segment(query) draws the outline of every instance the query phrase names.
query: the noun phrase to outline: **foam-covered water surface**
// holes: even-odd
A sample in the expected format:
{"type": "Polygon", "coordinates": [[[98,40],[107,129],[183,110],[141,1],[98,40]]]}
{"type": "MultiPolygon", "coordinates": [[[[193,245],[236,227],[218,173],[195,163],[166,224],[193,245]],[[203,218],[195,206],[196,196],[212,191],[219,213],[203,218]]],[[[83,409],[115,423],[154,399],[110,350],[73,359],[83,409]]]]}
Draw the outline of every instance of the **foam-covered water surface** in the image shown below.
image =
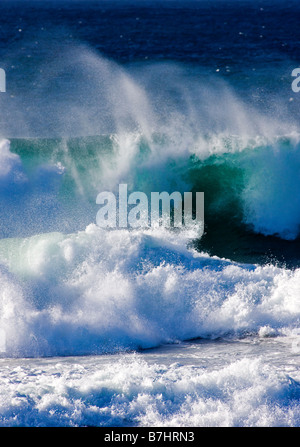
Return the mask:
{"type": "Polygon", "coordinates": [[[0,405],[1,411],[0,426],[171,426],[175,427],[212,426],[299,426],[300,417],[299,354],[295,356],[290,343],[255,338],[247,341],[193,342],[164,347],[139,354],[135,353],[110,356],[57,358],[0,361],[1,393],[0,405]]]}

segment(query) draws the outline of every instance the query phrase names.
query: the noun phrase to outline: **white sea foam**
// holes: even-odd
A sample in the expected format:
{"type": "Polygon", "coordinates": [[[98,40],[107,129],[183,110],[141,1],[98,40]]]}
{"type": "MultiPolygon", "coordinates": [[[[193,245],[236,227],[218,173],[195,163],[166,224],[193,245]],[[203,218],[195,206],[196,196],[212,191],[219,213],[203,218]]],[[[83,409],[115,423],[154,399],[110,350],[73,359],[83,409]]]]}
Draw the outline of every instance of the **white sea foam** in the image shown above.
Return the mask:
{"type": "Polygon", "coordinates": [[[36,361],[17,363],[0,363],[0,426],[104,426],[109,427],[126,425],[188,427],[205,426],[298,426],[300,421],[299,389],[299,377],[294,369],[292,373],[288,369],[280,371],[275,366],[267,365],[262,358],[245,358],[215,367],[182,365],[176,362],[169,365],[149,362],[146,357],[139,355],[127,355],[119,358],[113,357],[86,358],[36,361]]]}
{"type": "Polygon", "coordinates": [[[92,224],[85,231],[68,235],[58,233],[44,234],[25,239],[2,240],[0,244],[0,255],[3,265],[1,272],[1,329],[6,332],[6,356],[79,354],[111,352],[122,349],[147,348],[161,343],[197,337],[216,337],[230,333],[239,335],[257,331],[267,325],[277,330],[297,327],[300,315],[299,290],[300,270],[291,271],[273,266],[256,266],[239,265],[187,249],[187,238],[182,235],[170,234],[163,230],[133,231],[121,230],[105,231],[92,224]]]}

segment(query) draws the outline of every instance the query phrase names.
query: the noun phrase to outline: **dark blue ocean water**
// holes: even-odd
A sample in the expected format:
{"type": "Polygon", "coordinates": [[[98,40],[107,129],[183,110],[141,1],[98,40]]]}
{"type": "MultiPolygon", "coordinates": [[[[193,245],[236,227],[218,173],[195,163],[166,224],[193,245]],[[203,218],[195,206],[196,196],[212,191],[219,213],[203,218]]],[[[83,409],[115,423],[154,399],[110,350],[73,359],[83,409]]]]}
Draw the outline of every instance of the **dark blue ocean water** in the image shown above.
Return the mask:
{"type": "Polygon", "coordinates": [[[24,1],[7,0],[1,2],[0,55],[2,64],[8,71],[10,89],[13,89],[13,78],[20,76],[29,63],[28,58],[41,59],[49,57],[48,51],[54,52],[59,59],[61,46],[70,46],[78,42],[85,43],[103,55],[123,64],[159,61],[173,61],[187,63],[205,68],[208,75],[218,69],[219,76],[223,76],[239,84],[246,89],[254,82],[261,88],[286,90],[280,77],[290,76],[290,68],[298,65],[300,43],[299,26],[300,6],[297,0],[284,1],[280,0],[234,0],[230,1],[222,0],[209,1],[201,0],[186,1],[156,0],[79,1],[75,0],[63,1],[24,1]],[[9,66],[9,59],[17,54],[24,65],[13,67],[9,66]],[[252,72],[258,69],[258,73],[252,72]]]}
{"type": "Polygon", "coordinates": [[[299,21],[300,7],[298,1],[266,0],[218,0],[212,1],[198,0],[176,1],[118,0],[83,1],[77,0],[59,1],[3,0],[1,4],[1,58],[6,54],[12,44],[22,48],[22,41],[39,39],[43,41],[62,43],[62,39],[70,42],[78,40],[88,43],[106,56],[121,62],[152,60],[171,60],[191,62],[212,68],[232,64],[235,72],[258,65],[265,67],[269,63],[276,67],[289,58],[295,64],[299,59],[299,21]]]}

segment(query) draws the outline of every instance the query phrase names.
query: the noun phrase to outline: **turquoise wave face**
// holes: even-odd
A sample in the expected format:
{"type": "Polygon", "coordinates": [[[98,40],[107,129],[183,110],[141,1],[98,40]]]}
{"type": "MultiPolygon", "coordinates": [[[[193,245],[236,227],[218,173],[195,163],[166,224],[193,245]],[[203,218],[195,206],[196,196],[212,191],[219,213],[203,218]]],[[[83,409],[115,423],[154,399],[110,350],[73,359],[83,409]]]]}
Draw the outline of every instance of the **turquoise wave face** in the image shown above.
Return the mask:
{"type": "Polygon", "coordinates": [[[127,183],[129,192],[142,191],[150,195],[151,191],[180,191],[203,191],[205,198],[205,235],[195,242],[197,249],[241,262],[257,262],[276,261],[294,265],[298,265],[298,234],[300,225],[298,174],[300,168],[299,141],[297,135],[282,137],[247,139],[219,136],[202,138],[200,143],[189,150],[174,147],[168,136],[155,134],[147,138],[139,133],[130,133],[121,136],[113,135],[64,139],[15,139],[1,142],[2,170],[0,174],[0,187],[2,204],[1,219],[1,237],[28,236],[52,231],[71,232],[82,230],[91,223],[95,223],[99,207],[96,203],[96,197],[99,192],[108,190],[117,193],[119,183],[127,183]]]}

